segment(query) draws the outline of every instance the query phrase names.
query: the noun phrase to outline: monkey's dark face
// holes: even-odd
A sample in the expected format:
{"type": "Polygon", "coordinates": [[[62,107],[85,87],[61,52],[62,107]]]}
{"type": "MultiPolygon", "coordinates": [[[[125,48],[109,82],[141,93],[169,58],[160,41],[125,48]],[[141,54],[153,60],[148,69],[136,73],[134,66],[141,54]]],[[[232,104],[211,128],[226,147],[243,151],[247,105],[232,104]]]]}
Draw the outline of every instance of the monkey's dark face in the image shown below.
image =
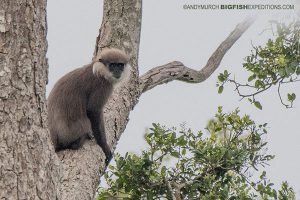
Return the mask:
{"type": "Polygon", "coordinates": [[[108,66],[109,70],[113,75],[115,78],[119,79],[121,76],[124,70],[125,64],[123,63],[109,63],[108,66]]]}
{"type": "Polygon", "coordinates": [[[112,59],[104,59],[100,58],[95,62],[93,64],[93,72],[96,76],[103,77],[114,85],[117,83],[122,83],[123,81],[127,81],[130,75],[130,66],[127,62],[126,60],[118,58],[112,59]]]}

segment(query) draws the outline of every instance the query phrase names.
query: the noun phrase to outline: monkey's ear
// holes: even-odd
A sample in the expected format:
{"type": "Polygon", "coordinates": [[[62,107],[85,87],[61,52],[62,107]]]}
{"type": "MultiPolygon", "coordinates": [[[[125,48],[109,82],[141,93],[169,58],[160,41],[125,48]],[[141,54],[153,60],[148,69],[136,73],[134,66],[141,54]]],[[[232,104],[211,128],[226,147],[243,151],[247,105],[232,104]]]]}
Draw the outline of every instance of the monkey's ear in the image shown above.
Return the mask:
{"type": "Polygon", "coordinates": [[[100,58],[98,61],[98,62],[102,63],[107,66],[109,65],[109,62],[105,61],[104,60],[100,58]]]}

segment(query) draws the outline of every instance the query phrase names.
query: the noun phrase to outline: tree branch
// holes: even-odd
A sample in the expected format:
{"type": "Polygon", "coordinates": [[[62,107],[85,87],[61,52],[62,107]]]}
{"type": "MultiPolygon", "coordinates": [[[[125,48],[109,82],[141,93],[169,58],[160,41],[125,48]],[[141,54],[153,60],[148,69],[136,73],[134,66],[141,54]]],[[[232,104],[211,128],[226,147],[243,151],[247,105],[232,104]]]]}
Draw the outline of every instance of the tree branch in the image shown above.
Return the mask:
{"type": "Polygon", "coordinates": [[[60,183],[59,192],[61,195],[61,200],[74,199],[74,200],[85,199],[94,199],[96,186],[99,184],[99,180],[100,174],[104,172],[105,168],[104,163],[105,156],[100,147],[99,147],[94,140],[90,140],[85,142],[84,146],[80,150],[76,151],[72,150],[66,150],[57,153],[61,161],[61,167],[62,175],[60,178],[60,183]]]}
{"type": "Polygon", "coordinates": [[[141,93],[145,92],[155,87],[155,86],[170,82],[174,80],[178,80],[190,83],[199,83],[205,81],[218,67],[223,58],[226,53],[241,36],[253,23],[256,20],[253,18],[248,18],[236,26],[236,27],[229,35],[219,46],[211,56],[208,60],[207,64],[199,71],[187,67],[182,63],[177,61],[171,62],[162,66],[156,67],[150,70],[140,77],[140,84],[139,89],[141,93]]]}
{"type": "Polygon", "coordinates": [[[173,192],[173,189],[167,177],[165,177],[165,182],[167,186],[167,188],[169,192],[172,199],[173,200],[177,200],[176,197],[173,192]]]}

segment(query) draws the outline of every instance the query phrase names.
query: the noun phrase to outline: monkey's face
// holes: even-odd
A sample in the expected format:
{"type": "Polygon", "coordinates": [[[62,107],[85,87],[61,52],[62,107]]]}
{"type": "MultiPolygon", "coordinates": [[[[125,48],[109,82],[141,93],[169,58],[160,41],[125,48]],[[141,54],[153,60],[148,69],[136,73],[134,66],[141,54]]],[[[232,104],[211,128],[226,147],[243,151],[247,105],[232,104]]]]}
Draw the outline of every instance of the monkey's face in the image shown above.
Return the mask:
{"type": "Polygon", "coordinates": [[[103,77],[109,81],[113,84],[115,84],[121,81],[122,81],[126,80],[129,76],[130,71],[129,68],[128,64],[127,64],[120,62],[112,62],[100,60],[99,59],[97,63],[96,61],[93,65],[93,72],[95,75],[103,77]]]}
{"type": "Polygon", "coordinates": [[[104,49],[96,59],[93,64],[93,73],[97,76],[105,78],[107,80],[115,86],[117,82],[118,83],[122,83],[125,81],[127,81],[130,76],[131,68],[129,64],[128,63],[129,60],[127,56],[123,51],[117,49],[111,48],[113,49],[104,49]]]}
{"type": "Polygon", "coordinates": [[[123,63],[109,63],[107,67],[114,77],[114,78],[119,79],[121,76],[124,70],[125,64],[123,63]]]}

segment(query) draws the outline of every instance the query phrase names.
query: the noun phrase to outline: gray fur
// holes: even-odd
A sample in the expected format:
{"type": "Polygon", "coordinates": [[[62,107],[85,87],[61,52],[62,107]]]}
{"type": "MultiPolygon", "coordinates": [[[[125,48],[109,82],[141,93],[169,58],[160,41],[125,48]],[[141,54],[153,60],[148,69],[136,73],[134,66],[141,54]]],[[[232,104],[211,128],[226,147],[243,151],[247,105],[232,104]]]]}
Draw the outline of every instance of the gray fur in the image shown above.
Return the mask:
{"type": "MultiPolygon", "coordinates": [[[[111,157],[111,152],[106,140],[105,129],[104,131],[103,108],[112,92],[114,84],[124,77],[127,73],[123,72],[120,78],[116,79],[105,65],[98,61],[94,61],[93,63],[86,65],[71,72],[62,77],[55,85],[50,94],[47,101],[48,107],[48,122],[52,141],[57,151],[64,149],[77,149],[81,147],[86,139],[89,138],[93,134],[97,142],[102,148],[107,157],[107,161],[109,161],[111,157]]],[[[130,71],[127,65],[128,59],[125,53],[117,49],[109,49],[101,51],[99,58],[103,61],[111,63],[123,63],[126,65],[124,71],[130,71]]]]}

